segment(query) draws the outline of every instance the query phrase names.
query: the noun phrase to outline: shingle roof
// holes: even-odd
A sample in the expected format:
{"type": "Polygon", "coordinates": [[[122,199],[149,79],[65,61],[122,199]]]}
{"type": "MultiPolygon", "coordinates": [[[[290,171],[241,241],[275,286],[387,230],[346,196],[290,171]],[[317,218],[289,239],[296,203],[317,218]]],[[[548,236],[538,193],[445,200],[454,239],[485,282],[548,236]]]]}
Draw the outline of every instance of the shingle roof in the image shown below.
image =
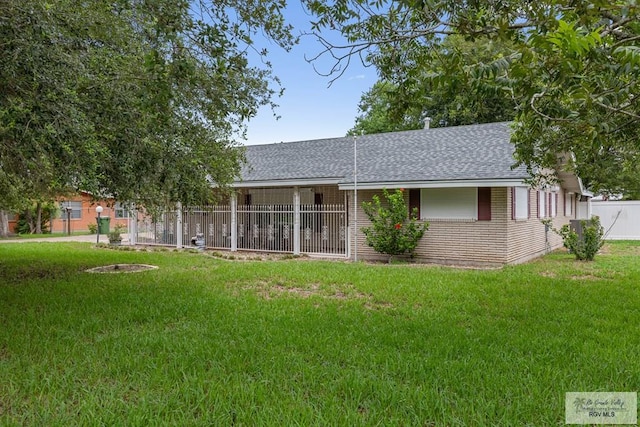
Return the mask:
{"type": "MultiPolygon", "coordinates": [[[[512,169],[514,148],[510,141],[510,123],[497,123],[417,130],[357,136],[358,174],[358,183],[443,181],[458,180],[509,179],[523,179],[529,176],[523,166],[512,169]]],[[[248,146],[246,151],[247,163],[241,174],[243,182],[318,179],[335,179],[342,184],[353,183],[354,153],[354,137],[336,138],[264,145],[248,146]]]]}

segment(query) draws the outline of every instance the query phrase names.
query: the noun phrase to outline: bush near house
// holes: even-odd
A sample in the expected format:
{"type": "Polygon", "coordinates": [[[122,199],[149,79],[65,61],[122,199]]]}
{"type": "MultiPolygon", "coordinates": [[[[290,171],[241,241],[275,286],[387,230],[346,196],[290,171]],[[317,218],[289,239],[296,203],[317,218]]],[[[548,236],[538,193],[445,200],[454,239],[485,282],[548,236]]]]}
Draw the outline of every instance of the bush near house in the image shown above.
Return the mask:
{"type": "Polygon", "coordinates": [[[379,196],[374,195],[371,202],[364,202],[362,208],[373,225],[361,229],[366,237],[366,243],[376,251],[390,256],[390,261],[392,256],[408,254],[412,257],[419,242],[428,228],[428,223],[418,223],[417,212],[415,208],[410,214],[404,198],[404,189],[398,189],[393,193],[389,193],[386,189],[382,189],[385,200],[384,205],[379,196]]]}
{"type": "Polygon", "coordinates": [[[563,225],[559,230],[552,227],[551,222],[546,220],[542,222],[549,227],[554,232],[562,237],[564,246],[572,253],[574,254],[577,260],[589,261],[593,261],[595,256],[602,247],[604,243],[603,237],[604,235],[604,230],[601,224],[598,216],[594,216],[589,220],[580,220],[582,232],[579,234],[567,224],[563,225]]]}

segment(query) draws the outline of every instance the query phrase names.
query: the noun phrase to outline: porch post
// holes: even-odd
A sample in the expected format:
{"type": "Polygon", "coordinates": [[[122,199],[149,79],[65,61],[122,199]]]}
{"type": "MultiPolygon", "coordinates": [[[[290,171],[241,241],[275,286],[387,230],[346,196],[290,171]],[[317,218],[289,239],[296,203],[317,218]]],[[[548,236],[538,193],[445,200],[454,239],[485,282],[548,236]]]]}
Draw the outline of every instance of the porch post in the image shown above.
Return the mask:
{"type": "Polygon", "coordinates": [[[133,203],[130,210],[128,210],[128,224],[129,244],[134,246],[137,244],[138,222],[138,211],[136,206],[133,203]]]}
{"type": "Polygon", "coordinates": [[[235,192],[231,194],[230,202],[231,206],[231,249],[229,249],[233,252],[237,251],[237,195],[235,192]]]}
{"type": "Polygon", "coordinates": [[[295,185],[294,190],[294,213],[293,236],[293,251],[294,255],[300,255],[300,196],[299,187],[295,185]]]}
{"type": "Polygon", "coordinates": [[[183,223],[182,210],[182,206],[181,202],[177,202],[176,207],[176,240],[177,238],[176,247],[177,249],[181,249],[183,246],[183,223]]]}

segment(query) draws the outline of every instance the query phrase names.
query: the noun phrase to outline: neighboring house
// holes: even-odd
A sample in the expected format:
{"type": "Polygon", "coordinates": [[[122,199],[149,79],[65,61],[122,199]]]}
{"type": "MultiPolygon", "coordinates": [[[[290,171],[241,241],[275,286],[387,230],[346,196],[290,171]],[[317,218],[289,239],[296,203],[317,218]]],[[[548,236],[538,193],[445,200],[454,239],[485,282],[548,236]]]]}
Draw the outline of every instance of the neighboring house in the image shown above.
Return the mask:
{"type": "MultiPolygon", "coordinates": [[[[96,206],[101,205],[104,209],[100,217],[108,217],[111,230],[117,223],[127,227],[129,218],[127,210],[122,207],[119,203],[115,202],[111,199],[107,200],[93,200],[91,194],[84,192],[80,192],[73,196],[57,198],[59,208],[49,226],[50,231],[58,233],[63,232],[88,232],[90,224],[97,224],[97,219],[96,206]]],[[[10,218],[9,223],[9,230],[14,231],[18,220],[17,215],[10,218]]]]}
{"type": "MultiPolygon", "coordinates": [[[[265,145],[248,146],[246,152],[247,164],[242,173],[242,179],[233,185],[238,191],[231,204],[231,215],[224,225],[224,236],[231,243],[212,246],[239,249],[284,251],[296,253],[330,253],[354,259],[387,259],[367,246],[361,228],[370,225],[360,205],[385,189],[403,188],[408,206],[418,208],[420,218],[430,224],[416,251],[417,261],[477,265],[500,265],[523,262],[562,246],[560,238],[542,224],[540,219],[549,218],[557,228],[582,214],[587,217],[589,196],[578,177],[568,172],[560,172],[561,183],[554,187],[531,189],[525,181],[529,177],[524,167],[512,167],[514,162],[509,123],[487,124],[451,127],[265,145]]],[[[218,227],[212,224],[209,231],[218,227]]]]}

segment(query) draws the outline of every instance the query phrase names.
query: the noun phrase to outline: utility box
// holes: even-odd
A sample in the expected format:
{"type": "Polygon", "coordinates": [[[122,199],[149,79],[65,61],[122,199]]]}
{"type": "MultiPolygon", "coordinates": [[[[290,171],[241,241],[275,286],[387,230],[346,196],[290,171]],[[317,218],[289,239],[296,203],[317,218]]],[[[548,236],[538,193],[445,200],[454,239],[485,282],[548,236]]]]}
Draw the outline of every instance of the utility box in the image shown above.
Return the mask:
{"type": "Polygon", "coordinates": [[[584,227],[586,227],[590,226],[592,221],[591,220],[581,219],[573,219],[571,220],[570,221],[570,229],[574,231],[577,235],[580,242],[581,240],[581,243],[584,239],[583,235],[584,233],[584,227]]]}
{"type": "Polygon", "coordinates": [[[99,234],[108,234],[110,229],[110,217],[99,217],[99,221],[98,225],[99,229],[98,230],[99,234]]]}

